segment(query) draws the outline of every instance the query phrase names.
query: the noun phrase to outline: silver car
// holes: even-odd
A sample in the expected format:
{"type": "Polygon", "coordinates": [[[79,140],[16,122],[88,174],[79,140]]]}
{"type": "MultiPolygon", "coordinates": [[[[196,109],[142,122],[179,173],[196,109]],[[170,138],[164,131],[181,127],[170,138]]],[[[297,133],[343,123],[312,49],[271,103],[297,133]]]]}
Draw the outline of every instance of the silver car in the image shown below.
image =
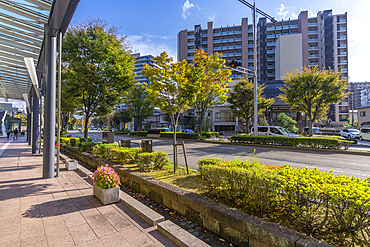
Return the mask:
{"type": "Polygon", "coordinates": [[[360,136],[360,131],[356,129],[344,129],[339,132],[339,135],[346,138],[359,138],[360,136]]]}

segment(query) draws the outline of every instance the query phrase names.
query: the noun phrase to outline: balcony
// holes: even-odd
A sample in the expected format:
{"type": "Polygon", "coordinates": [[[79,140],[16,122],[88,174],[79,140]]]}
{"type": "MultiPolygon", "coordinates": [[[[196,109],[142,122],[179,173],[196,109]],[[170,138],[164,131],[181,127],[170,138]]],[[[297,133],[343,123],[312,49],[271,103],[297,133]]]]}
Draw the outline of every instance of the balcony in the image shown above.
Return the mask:
{"type": "Polygon", "coordinates": [[[339,33],[340,32],[348,30],[344,27],[340,28],[338,28],[339,33]]]}
{"type": "Polygon", "coordinates": [[[347,36],[338,36],[338,39],[347,39],[347,36]]]}
{"type": "Polygon", "coordinates": [[[340,19],[336,21],[338,22],[336,23],[346,23],[346,19],[340,19]]]}
{"type": "Polygon", "coordinates": [[[338,56],[347,56],[347,52],[338,52],[338,56]]]}
{"type": "Polygon", "coordinates": [[[234,45],[235,49],[241,49],[242,47],[242,45],[235,45],[235,47],[234,45]]]}
{"type": "Polygon", "coordinates": [[[338,47],[341,48],[346,48],[348,46],[345,44],[339,44],[338,47]]]}
{"type": "Polygon", "coordinates": [[[235,34],[241,34],[243,32],[241,30],[237,30],[236,29],[235,34]]]}
{"type": "Polygon", "coordinates": [[[311,46],[307,48],[309,49],[307,50],[318,50],[318,46],[311,46]]]}
{"type": "Polygon", "coordinates": [[[194,37],[194,35],[188,35],[188,39],[193,39],[194,37]]]}
{"type": "Polygon", "coordinates": [[[215,33],[213,33],[213,36],[220,36],[222,34],[219,32],[215,33]]]}
{"type": "Polygon", "coordinates": [[[214,49],[214,51],[218,51],[222,50],[222,47],[214,47],[213,51],[214,49]]]}
{"type": "Polygon", "coordinates": [[[275,30],[275,27],[273,26],[271,27],[267,27],[267,29],[265,30],[270,31],[275,30]]]}
{"type": "Polygon", "coordinates": [[[298,28],[298,24],[292,24],[294,25],[290,25],[291,28],[298,28]]]}
{"type": "Polygon", "coordinates": [[[310,61],[309,66],[317,66],[318,64],[318,62],[311,62],[310,61]]]}
{"type": "Polygon", "coordinates": [[[242,56],[242,53],[241,52],[237,52],[233,54],[235,54],[235,56],[242,56]]]}
{"type": "Polygon", "coordinates": [[[339,106],[348,106],[348,102],[341,102],[340,101],[339,106]]]}
{"type": "Polygon", "coordinates": [[[267,77],[275,77],[275,73],[267,73],[267,77]]]}
{"type": "Polygon", "coordinates": [[[253,40],[253,36],[248,36],[248,40],[253,40]]]}
{"type": "Polygon", "coordinates": [[[275,66],[273,65],[267,65],[267,69],[275,69],[275,66]]]}
{"type": "Polygon", "coordinates": [[[307,34],[317,34],[317,30],[311,30],[307,32],[309,33],[307,34]]]}
{"type": "Polygon", "coordinates": [[[317,26],[317,22],[309,22],[308,25],[308,27],[317,26]]]}
{"type": "Polygon", "coordinates": [[[267,61],[275,61],[275,57],[267,57],[267,61]]]}
{"type": "Polygon", "coordinates": [[[208,44],[208,41],[202,41],[202,44],[208,44]]]}
{"type": "Polygon", "coordinates": [[[267,54],[274,54],[275,52],[275,50],[267,50],[267,54]]]}
{"type": "Polygon", "coordinates": [[[273,35],[267,35],[267,38],[275,38],[275,34],[271,34],[273,35]]]}
{"type": "Polygon", "coordinates": [[[234,40],[230,40],[233,41],[242,41],[242,38],[235,38],[234,40]]]}
{"type": "Polygon", "coordinates": [[[275,42],[269,42],[268,41],[267,46],[275,46],[275,42]]]}
{"type": "Polygon", "coordinates": [[[191,53],[195,51],[195,49],[194,49],[188,49],[188,51],[186,52],[191,53]]]}
{"type": "Polygon", "coordinates": [[[254,59],[248,59],[248,63],[253,63],[254,61],[254,59]]]}
{"type": "Polygon", "coordinates": [[[214,40],[213,43],[221,43],[221,40],[219,38],[218,40],[214,40]]]}
{"type": "Polygon", "coordinates": [[[339,66],[340,65],[344,65],[347,64],[347,60],[340,60],[342,61],[338,61],[339,66]]]}
{"type": "Polygon", "coordinates": [[[202,37],[207,37],[209,35],[206,33],[202,33],[202,37]]]}
{"type": "Polygon", "coordinates": [[[316,38],[311,38],[313,39],[308,39],[308,42],[317,42],[319,40],[316,38]]]}
{"type": "Polygon", "coordinates": [[[284,24],[283,29],[289,29],[289,25],[285,25],[284,24]]]}
{"type": "Polygon", "coordinates": [[[310,58],[318,58],[318,54],[313,54],[311,55],[307,56],[310,58]]]}
{"type": "Polygon", "coordinates": [[[191,46],[195,44],[195,42],[188,42],[188,46],[191,46]]]}
{"type": "Polygon", "coordinates": [[[188,56],[188,60],[190,60],[194,59],[194,56],[188,56]]]}

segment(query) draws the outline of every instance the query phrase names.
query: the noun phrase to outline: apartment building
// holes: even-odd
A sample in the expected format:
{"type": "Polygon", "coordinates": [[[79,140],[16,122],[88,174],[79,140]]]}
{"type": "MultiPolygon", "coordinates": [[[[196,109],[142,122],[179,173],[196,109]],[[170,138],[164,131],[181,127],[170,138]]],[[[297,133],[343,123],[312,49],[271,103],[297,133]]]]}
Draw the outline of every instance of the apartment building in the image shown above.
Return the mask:
{"type": "MultiPolygon", "coordinates": [[[[145,83],[150,84],[150,81],[147,79],[149,78],[144,77],[141,73],[144,67],[144,64],[149,64],[153,63],[153,56],[151,55],[142,55],[139,53],[135,53],[130,55],[136,58],[135,59],[134,72],[136,73],[135,80],[137,82],[141,83],[145,83]]],[[[127,108],[126,104],[119,104],[121,105],[117,105],[114,107],[114,111],[117,111],[127,109],[127,108]]]]}
{"type": "Polygon", "coordinates": [[[366,82],[349,82],[348,89],[351,94],[349,96],[349,109],[352,110],[358,109],[360,107],[370,104],[370,82],[364,81],[366,82]]]}
{"type": "MultiPolygon", "coordinates": [[[[290,70],[299,69],[303,66],[318,66],[320,70],[327,68],[342,71],[342,77],[347,79],[348,73],[347,14],[333,15],[332,10],[319,11],[315,17],[308,17],[308,11],[302,11],[296,19],[281,20],[275,23],[268,22],[266,18],[259,18],[257,32],[257,59],[258,81],[266,81],[281,80],[281,76],[290,70]],[[294,45],[294,51],[285,48],[289,45],[294,45]],[[295,63],[287,63],[291,60],[299,61],[295,63]]],[[[202,48],[209,53],[220,52],[223,56],[228,61],[234,60],[240,62],[244,68],[254,70],[253,41],[253,25],[248,23],[248,18],[243,18],[240,25],[229,25],[215,28],[212,21],[207,23],[207,28],[203,29],[201,25],[195,25],[193,30],[183,30],[178,33],[178,60],[184,60],[191,62],[194,57],[194,50],[202,48]]],[[[328,114],[329,118],[336,123],[345,122],[348,117],[348,98],[344,98],[342,102],[331,107],[328,114]]],[[[233,72],[231,79],[239,79],[243,75],[233,72]]]]}

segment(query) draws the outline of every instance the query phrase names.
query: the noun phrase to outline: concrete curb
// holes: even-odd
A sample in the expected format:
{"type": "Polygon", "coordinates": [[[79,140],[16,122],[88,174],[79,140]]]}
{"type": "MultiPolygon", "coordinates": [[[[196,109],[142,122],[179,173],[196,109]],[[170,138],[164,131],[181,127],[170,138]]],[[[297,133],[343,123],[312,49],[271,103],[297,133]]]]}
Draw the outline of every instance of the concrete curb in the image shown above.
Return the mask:
{"type": "Polygon", "coordinates": [[[205,247],[210,246],[201,240],[197,238],[191,234],[187,231],[170,221],[166,220],[158,224],[157,227],[158,231],[160,232],[178,245],[178,246],[183,247],[192,246],[201,247],[205,247]]]}

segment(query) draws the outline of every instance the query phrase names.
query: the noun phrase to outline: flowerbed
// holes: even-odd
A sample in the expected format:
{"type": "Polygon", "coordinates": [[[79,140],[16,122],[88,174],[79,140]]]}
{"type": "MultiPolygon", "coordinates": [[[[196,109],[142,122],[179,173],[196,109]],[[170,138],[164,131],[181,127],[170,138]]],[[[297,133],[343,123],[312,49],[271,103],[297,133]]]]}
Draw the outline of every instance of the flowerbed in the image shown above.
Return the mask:
{"type": "Polygon", "coordinates": [[[291,227],[315,237],[340,246],[370,246],[370,179],[363,180],[358,178],[335,175],[331,172],[321,172],[317,169],[299,168],[294,168],[285,165],[281,167],[261,165],[255,160],[247,161],[222,161],[208,158],[200,160],[200,172],[207,188],[208,196],[227,204],[238,208],[248,213],[291,227]]]}
{"type": "Polygon", "coordinates": [[[312,148],[327,149],[342,149],[340,148],[348,149],[353,142],[346,140],[335,138],[325,138],[319,137],[321,138],[305,137],[288,137],[266,136],[250,136],[243,134],[238,134],[240,135],[233,136],[228,139],[232,142],[235,142],[253,144],[272,145],[276,145],[294,147],[312,148]]]}

